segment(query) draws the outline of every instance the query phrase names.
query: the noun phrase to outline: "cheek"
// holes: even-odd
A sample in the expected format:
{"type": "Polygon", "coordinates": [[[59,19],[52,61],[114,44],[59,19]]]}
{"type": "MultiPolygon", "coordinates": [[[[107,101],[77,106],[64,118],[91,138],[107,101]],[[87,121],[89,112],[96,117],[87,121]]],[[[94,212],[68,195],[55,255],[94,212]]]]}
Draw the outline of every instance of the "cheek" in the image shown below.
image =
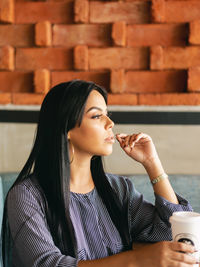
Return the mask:
{"type": "Polygon", "coordinates": [[[87,127],[82,127],[78,132],[77,130],[76,134],[72,135],[72,142],[80,149],[88,148],[88,146],[92,146],[96,147],[99,145],[97,144],[102,145],[104,141],[104,133],[102,129],[102,127],[100,127],[97,125],[93,125],[92,127],[86,126],[87,127]]]}
{"type": "Polygon", "coordinates": [[[89,127],[82,132],[82,138],[87,140],[86,141],[89,143],[96,143],[96,146],[100,140],[101,141],[102,141],[104,137],[103,133],[102,128],[97,126],[92,126],[94,127],[89,127]]]}

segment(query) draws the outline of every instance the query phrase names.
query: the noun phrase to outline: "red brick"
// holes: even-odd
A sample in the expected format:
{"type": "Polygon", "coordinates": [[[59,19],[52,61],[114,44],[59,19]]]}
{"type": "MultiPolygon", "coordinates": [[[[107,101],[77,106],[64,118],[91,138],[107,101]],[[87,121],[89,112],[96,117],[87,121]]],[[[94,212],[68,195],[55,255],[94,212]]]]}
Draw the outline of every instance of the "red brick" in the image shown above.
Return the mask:
{"type": "Polygon", "coordinates": [[[189,43],[194,44],[195,44],[199,45],[200,43],[200,20],[192,22],[190,24],[189,42],[189,43]]]}
{"type": "Polygon", "coordinates": [[[178,0],[176,1],[166,1],[165,6],[165,22],[189,22],[200,19],[200,1],[196,0],[184,1],[178,0]]]}
{"type": "Polygon", "coordinates": [[[159,45],[166,46],[183,46],[187,44],[188,28],[186,24],[146,24],[144,25],[128,25],[127,28],[127,45],[128,47],[139,46],[155,46],[159,45]]]}
{"type": "Polygon", "coordinates": [[[18,105],[41,105],[45,95],[43,94],[27,93],[12,93],[12,103],[18,105]]]}
{"type": "Polygon", "coordinates": [[[163,68],[163,63],[164,65],[163,60],[164,60],[163,49],[161,46],[153,46],[152,48],[151,46],[150,53],[150,69],[153,70],[162,70],[163,68]]]}
{"type": "Polygon", "coordinates": [[[168,94],[139,94],[138,97],[138,104],[141,105],[200,105],[200,94],[196,93],[174,93],[170,93],[168,94]]]}
{"type": "Polygon", "coordinates": [[[145,1],[124,2],[120,1],[114,2],[109,2],[91,1],[90,4],[90,22],[95,23],[110,23],[120,21],[124,21],[128,23],[139,23],[143,24],[149,22],[150,20],[150,3],[145,1]]]}
{"type": "Polygon", "coordinates": [[[124,92],[125,78],[125,74],[124,69],[119,69],[121,70],[112,70],[111,75],[111,83],[110,88],[112,93],[122,93],[124,92]]]}
{"type": "Polygon", "coordinates": [[[79,72],[71,71],[67,72],[63,71],[64,72],[52,72],[51,77],[52,81],[52,85],[50,86],[54,86],[59,83],[64,82],[70,81],[74,79],[79,79],[88,81],[92,81],[99,85],[104,87],[104,88],[108,89],[110,85],[110,73],[105,71],[98,72],[96,71],[90,71],[92,72],[86,71],[79,72]]]}
{"type": "Polygon", "coordinates": [[[34,72],[34,92],[36,93],[40,93],[45,94],[49,91],[50,87],[50,74],[49,70],[45,69],[39,69],[34,72]]]}
{"type": "Polygon", "coordinates": [[[0,21],[7,23],[11,23],[14,22],[14,0],[1,0],[0,3],[0,21]]]}
{"type": "Polygon", "coordinates": [[[6,104],[10,104],[11,102],[11,93],[1,93],[0,91],[0,104],[4,104],[2,105],[6,104]]]}
{"type": "Polygon", "coordinates": [[[14,48],[10,46],[5,46],[1,48],[0,49],[0,69],[3,70],[13,70],[14,68],[14,48]]]}
{"type": "Polygon", "coordinates": [[[156,22],[161,23],[165,21],[165,0],[152,0],[151,12],[151,16],[152,22],[156,22]]]}
{"type": "Polygon", "coordinates": [[[33,70],[46,68],[52,70],[61,70],[72,69],[73,67],[73,53],[71,49],[57,48],[18,48],[16,54],[16,67],[19,71],[20,69],[29,70],[33,70]]]}
{"type": "Polygon", "coordinates": [[[75,0],[74,7],[74,11],[75,15],[74,18],[75,22],[78,22],[87,23],[89,19],[89,4],[88,0],[75,0]]]}
{"type": "Polygon", "coordinates": [[[128,71],[125,76],[125,87],[124,89],[126,93],[163,93],[178,92],[182,92],[186,90],[187,84],[187,71],[132,71],[128,71]]]}
{"type": "Polygon", "coordinates": [[[196,91],[200,92],[200,67],[193,67],[195,68],[190,68],[188,72],[188,91],[196,91]]]}
{"type": "Polygon", "coordinates": [[[32,92],[33,90],[33,73],[31,72],[15,72],[17,71],[9,72],[1,71],[0,74],[0,91],[11,92],[32,92]]]}
{"type": "Polygon", "coordinates": [[[101,48],[103,49],[93,48],[89,49],[89,68],[92,69],[147,69],[149,64],[149,52],[147,48],[137,48],[139,47],[131,48],[115,48],[111,47],[113,48],[101,48]]]}
{"type": "Polygon", "coordinates": [[[115,45],[121,46],[125,46],[126,44],[126,23],[123,21],[119,22],[115,22],[113,25],[112,30],[112,37],[115,45]]]}
{"type": "Polygon", "coordinates": [[[192,47],[183,47],[185,48],[177,47],[173,47],[163,48],[163,67],[166,69],[186,69],[192,67],[199,66],[200,64],[200,47],[190,46],[192,47]]]}
{"type": "Polygon", "coordinates": [[[3,36],[3,38],[0,38],[0,46],[10,45],[13,46],[17,47],[32,46],[34,45],[34,26],[32,25],[15,25],[11,24],[13,25],[0,25],[0,36],[3,36]]]}
{"type": "Polygon", "coordinates": [[[74,68],[78,70],[88,70],[88,47],[86,46],[76,46],[74,49],[74,68]]]}
{"type": "Polygon", "coordinates": [[[77,45],[86,45],[95,47],[106,46],[111,46],[112,42],[111,35],[111,26],[108,24],[100,25],[78,24],[76,25],[54,25],[53,28],[53,45],[56,46],[60,46],[73,47],[77,45]]]}
{"type": "Polygon", "coordinates": [[[66,2],[32,2],[34,1],[28,2],[22,1],[16,2],[15,15],[16,18],[15,21],[17,24],[30,23],[34,23],[46,21],[48,20],[52,23],[73,23],[73,0],[66,2]]]}
{"type": "Polygon", "coordinates": [[[108,105],[137,105],[138,103],[138,95],[134,94],[108,94],[108,105]]]}
{"type": "Polygon", "coordinates": [[[40,22],[35,25],[35,44],[39,46],[51,46],[52,42],[52,34],[51,23],[48,21],[43,21],[45,22],[40,22]]]}

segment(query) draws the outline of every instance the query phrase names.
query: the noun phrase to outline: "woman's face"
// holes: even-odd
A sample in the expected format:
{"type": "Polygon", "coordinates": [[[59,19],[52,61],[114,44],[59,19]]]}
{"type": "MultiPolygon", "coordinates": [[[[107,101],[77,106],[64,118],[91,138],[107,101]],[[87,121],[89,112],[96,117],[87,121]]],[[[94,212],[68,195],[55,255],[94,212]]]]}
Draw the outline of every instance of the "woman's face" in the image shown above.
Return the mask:
{"type": "Polygon", "coordinates": [[[92,157],[94,155],[104,156],[108,155],[112,153],[112,148],[114,141],[114,135],[112,129],[114,125],[113,121],[107,116],[107,107],[104,99],[102,95],[97,91],[93,90],[90,94],[86,103],[85,109],[82,121],[80,126],[81,127],[77,126],[68,132],[68,137],[72,143],[74,147],[75,153],[75,158],[78,152],[80,156],[81,155],[88,155],[92,157]]]}

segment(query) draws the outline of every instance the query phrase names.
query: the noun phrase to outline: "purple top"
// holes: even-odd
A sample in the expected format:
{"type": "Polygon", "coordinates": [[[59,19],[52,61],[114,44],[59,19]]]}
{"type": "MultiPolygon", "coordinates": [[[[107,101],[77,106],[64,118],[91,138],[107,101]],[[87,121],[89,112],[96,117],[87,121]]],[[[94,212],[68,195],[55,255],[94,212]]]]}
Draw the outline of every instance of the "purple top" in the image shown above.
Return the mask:
{"type": "MultiPolygon", "coordinates": [[[[63,255],[54,243],[47,224],[45,207],[41,191],[30,178],[13,188],[8,195],[8,217],[13,243],[13,266],[18,267],[32,267],[36,266],[45,267],[61,266],[70,267],[76,267],[79,260],[85,260],[96,259],[119,253],[126,249],[117,230],[112,221],[107,210],[100,197],[96,189],[86,194],[71,193],[70,210],[70,215],[75,231],[78,248],[78,259],[74,258],[68,255],[63,255]]],[[[106,174],[112,187],[117,193],[122,204],[126,195],[128,214],[128,220],[130,239],[130,243],[138,241],[149,242],[154,242],[164,240],[171,240],[171,234],[169,218],[174,211],[188,211],[192,210],[190,204],[184,199],[177,195],[180,204],[173,204],[155,194],[155,206],[143,199],[143,195],[136,191],[132,182],[130,179],[110,174],[106,174]]]]}

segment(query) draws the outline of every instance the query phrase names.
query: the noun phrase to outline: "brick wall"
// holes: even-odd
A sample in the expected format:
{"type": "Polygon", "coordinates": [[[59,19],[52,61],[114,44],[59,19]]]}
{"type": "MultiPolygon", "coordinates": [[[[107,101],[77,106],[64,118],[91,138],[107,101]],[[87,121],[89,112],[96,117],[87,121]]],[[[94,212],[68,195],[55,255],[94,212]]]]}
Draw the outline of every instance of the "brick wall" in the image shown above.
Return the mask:
{"type": "Polygon", "coordinates": [[[77,78],[87,80],[91,80],[107,88],[109,95],[109,104],[128,105],[200,105],[200,0],[130,0],[100,1],[78,0],[50,0],[46,1],[10,0],[0,0],[0,104],[40,104],[48,90],[55,84],[77,78]]]}

